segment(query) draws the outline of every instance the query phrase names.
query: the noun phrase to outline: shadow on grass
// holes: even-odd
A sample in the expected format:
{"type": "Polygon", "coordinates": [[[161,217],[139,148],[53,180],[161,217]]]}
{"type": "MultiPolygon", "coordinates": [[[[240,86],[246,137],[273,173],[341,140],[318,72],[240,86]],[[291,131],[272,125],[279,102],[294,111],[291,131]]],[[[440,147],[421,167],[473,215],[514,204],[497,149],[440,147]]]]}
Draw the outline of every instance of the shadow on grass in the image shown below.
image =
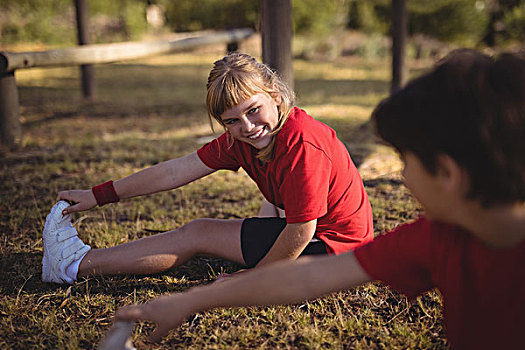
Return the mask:
{"type": "MultiPolygon", "coordinates": [[[[78,291],[84,289],[86,284],[88,284],[89,293],[94,294],[109,295],[115,297],[124,296],[130,293],[143,292],[154,290],[159,293],[182,291],[194,286],[211,282],[221,273],[229,273],[239,270],[243,266],[218,258],[196,257],[182,265],[164,272],[150,275],[133,275],[95,276],[81,279],[72,287],[78,291]]],[[[16,298],[20,293],[39,294],[45,294],[63,291],[71,286],[67,284],[46,283],[41,281],[42,265],[42,253],[33,252],[23,252],[21,253],[10,253],[0,255],[0,267],[4,275],[0,282],[1,295],[16,298]]]]}
{"type": "Polygon", "coordinates": [[[159,294],[180,292],[195,286],[201,285],[213,282],[220,273],[230,273],[238,270],[242,268],[240,265],[218,258],[196,257],[179,266],[166,271],[154,274],[144,275],[93,276],[79,280],[75,285],[79,291],[83,289],[85,284],[89,284],[89,293],[105,295],[115,297],[122,297],[130,295],[130,293],[139,294],[149,294],[153,291],[159,294]]]}
{"type": "Polygon", "coordinates": [[[22,108],[22,125],[24,129],[37,128],[43,126],[51,122],[69,119],[79,117],[84,117],[88,119],[93,119],[100,118],[116,120],[139,116],[146,118],[152,115],[159,117],[167,117],[172,120],[183,119],[185,126],[207,122],[205,106],[204,100],[198,104],[181,101],[164,101],[153,104],[146,104],[134,105],[126,101],[88,100],[84,100],[78,97],[66,102],[61,98],[54,100],[55,93],[60,95],[64,92],[49,92],[54,88],[34,87],[20,87],[21,94],[26,94],[31,96],[31,103],[21,104],[22,108]],[[188,114],[198,114],[199,118],[194,118],[188,119],[188,114]]]}

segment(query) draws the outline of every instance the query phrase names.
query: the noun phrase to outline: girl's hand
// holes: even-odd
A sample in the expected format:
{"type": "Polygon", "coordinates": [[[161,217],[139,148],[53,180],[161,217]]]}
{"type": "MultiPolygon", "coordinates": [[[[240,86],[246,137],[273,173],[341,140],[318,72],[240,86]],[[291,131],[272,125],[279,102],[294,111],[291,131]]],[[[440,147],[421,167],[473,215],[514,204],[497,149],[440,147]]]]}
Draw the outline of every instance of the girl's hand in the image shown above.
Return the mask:
{"type": "Polygon", "coordinates": [[[57,201],[64,200],[73,203],[73,204],[65,209],[62,213],[64,215],[70,214],[76,212],[87,210],[92,208],[96,206],[97,204],[94,194],[91,190],[71,190],[67,191],[60,191],[57,197],[57,201]]]}
{"type": "Polygon", "coordinates": [[[156,323],[157,327],[148,337],[148,341],[156,342],[161,340],[172,329],[178,328],[191,314],[187,310],[188,303],[181,300],[181,294],[173,294],[159,297],[152,300],[147,303],[139,305],[130,305],[122,307],[116,312],[116,321],[150,321],[156,323]]]}

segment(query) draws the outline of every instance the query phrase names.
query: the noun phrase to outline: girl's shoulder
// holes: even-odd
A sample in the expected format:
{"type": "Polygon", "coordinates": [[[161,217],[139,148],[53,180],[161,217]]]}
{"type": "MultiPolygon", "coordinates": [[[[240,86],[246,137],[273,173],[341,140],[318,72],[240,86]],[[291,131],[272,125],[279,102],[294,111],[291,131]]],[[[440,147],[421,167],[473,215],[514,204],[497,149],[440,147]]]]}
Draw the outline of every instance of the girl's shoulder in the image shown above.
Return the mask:
{"type": "Polygon", "coordinates": [[[325,124],[319,121],[314,118],[304,110],[298,107],[294,107],[290,113],[284,126],[283,129],[286,129],[290,132],[308,132],[317,133],[325,129],[331,129],[325,124]]]}
{"type": "MultiPolygon", "coordinates": [[[[274,155],[276,158],[287,157],[306,148],[312,147],[319,150],[323,150],[329,153],[340,150],[339,142],[334,131],[326,125],[310,116],[307,112],[299,108],[295,107],[292,111],[283,127],[276,137],[274,155]]],[[[343,151],[347,153],[346,149],[343,151]]]]}
{"type": "Polygon", "coordinates": [[[296,141],[301,140],[306,140],[317,139],[327,137],[331,138],[335,136],[335,131],[327,125],[309,115],[306,111],[298,107],[294,107],[291,112],[283,128],[279,134],[283,136],[286,139],[291,139],[296,141]]]}

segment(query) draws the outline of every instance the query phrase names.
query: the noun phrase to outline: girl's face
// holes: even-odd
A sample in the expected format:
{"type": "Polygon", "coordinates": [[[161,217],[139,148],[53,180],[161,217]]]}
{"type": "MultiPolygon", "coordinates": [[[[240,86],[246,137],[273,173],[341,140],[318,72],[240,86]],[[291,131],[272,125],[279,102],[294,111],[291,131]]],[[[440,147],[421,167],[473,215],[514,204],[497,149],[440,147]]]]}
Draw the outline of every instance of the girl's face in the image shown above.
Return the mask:
{"type": "Polygon", "coordinates": [[[263,93],[259,93],[252,96],[248,99],[225,111],[221,116],[221,118],[226,128],[235,139],[249,144],[255,148],[260,150],[268,146],[272,138],[270,134],[277,126],[279,121],[278,112],[278,107],[280,103],[280,97],[273,98],[267,94],[263,93]]]}

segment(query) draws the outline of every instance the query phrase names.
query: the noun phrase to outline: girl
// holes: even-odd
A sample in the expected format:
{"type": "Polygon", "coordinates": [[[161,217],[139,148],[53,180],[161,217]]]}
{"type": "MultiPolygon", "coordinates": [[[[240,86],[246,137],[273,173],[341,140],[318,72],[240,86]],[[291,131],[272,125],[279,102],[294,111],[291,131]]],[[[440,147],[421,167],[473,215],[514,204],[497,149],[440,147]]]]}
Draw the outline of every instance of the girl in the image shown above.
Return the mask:
{"type": "Polygon", "coordinates": [[[210,255],[226,259],[250,268],[309,254],[336,254],[351,250],[373,239],[372,210],[360,176],[345,147],[331,128],[309,116],[305,111],[293,106],[294,94],[273,71],[246,54],[233,53],[214,63],[207,82],[207,106],[209,118],[217,120],[226,130],[221,136],[189,155],[161,163],[114,182],[110,181],[87,190],[62,191],[58,195],[56,204],[47,218],[43,234],[44,244],[43,281],[72,283],[78,278],[89,275],[128,274],[148,274],[163,271],[179,265],[197,255],[210,255]],[[258,217],[245,219],[197,219],[178,229],[109,248],[92,250],[78,238],[77,232],[70,222],[70,214],[124,199],[177,188],[221,169],[237,170],[242,167],[255,182],[265,198],[258,217]]]}

